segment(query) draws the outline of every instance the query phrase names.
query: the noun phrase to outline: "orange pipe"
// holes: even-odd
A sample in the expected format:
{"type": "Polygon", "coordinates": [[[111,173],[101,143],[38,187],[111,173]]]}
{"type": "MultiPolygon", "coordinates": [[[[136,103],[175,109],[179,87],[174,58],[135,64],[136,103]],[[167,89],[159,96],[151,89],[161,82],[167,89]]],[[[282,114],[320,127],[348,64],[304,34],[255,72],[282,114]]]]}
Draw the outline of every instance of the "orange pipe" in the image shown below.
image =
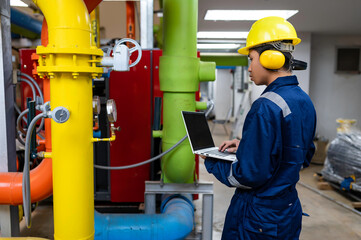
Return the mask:
{"type": "Polygon", "coordinates": [[[126,18],[127,34],[127,38],[135,39],[135,11],[134,4],[136,4],[132,1],[126,1],[126,18]]]}
{"type": "MultiPolygon", "coordinates": [[[[31,170],[30,174],[31,194],[31,198],[32,202],[36,202],[44,199],[52,195],[52,163],[51,159],[44,159],[35,169],[31,170]]],[[[9,173],[0,173],[0,204],[18,205],[22,204],[22,173],[18,172],[13,172],[9,173]]]]}

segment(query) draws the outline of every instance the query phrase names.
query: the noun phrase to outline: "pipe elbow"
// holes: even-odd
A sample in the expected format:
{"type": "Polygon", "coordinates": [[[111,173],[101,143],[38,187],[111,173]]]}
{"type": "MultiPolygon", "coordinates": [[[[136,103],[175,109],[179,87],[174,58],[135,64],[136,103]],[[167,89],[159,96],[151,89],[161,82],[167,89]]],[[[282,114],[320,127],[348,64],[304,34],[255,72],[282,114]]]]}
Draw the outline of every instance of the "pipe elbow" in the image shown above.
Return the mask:
{"type": "Polygon", "coordinates": [[[194,208],[191,202],[181,198],[172,198],[166,205],[163,210],[164,214],[163,217],[165,222],[161,225],[164,225],[166,229],[164,239],[172,239],[177,240],[186,238],[190,234],[193,229],[194,223],[194,208]]]}
{"type": "MultiPolygon", "coordinates": [[[[31,192],[31,196],[32,202],[40,201],[48,197],[52,194],[52,164],[51,159],[44,159],[42,163],[35,169],[31,170],[30,174],[31,192]]],[[[23,200],[22,197],[22,173],[14,172],[12,173],[0,173],[0,204],[21,205],[23,200]]]]}

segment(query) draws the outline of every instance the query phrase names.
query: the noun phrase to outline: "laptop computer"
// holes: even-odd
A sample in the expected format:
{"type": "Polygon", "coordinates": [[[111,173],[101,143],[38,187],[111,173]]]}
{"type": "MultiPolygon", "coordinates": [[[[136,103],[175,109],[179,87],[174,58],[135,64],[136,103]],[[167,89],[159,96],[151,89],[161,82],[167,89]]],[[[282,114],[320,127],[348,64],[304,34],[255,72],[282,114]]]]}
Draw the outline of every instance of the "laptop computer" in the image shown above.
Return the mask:
{"type": "Polygon", "coordinates": [[[188,137],[193,153],[199,155],[230,161],[236,161],[236,154],[227,152],[220,152],[214,143],[207,121],[204,113],[200,112],[192,112],[182,111],[182,114],[188,137]]]}

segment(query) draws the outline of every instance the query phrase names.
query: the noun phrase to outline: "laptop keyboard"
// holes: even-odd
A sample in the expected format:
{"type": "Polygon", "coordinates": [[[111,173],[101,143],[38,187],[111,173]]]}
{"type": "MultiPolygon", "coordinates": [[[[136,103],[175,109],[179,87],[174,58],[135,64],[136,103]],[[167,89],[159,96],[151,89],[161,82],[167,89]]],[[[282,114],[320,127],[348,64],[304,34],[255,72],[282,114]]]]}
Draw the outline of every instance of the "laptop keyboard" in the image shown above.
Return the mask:
{"type": "Polygon", "coordinates": [[[221,152],[217,150],[212,150],[204,152],[205,153],[217,155],[217,156],[221,156],[226,157],[230,155],[232,153],[225,152],[221,152]]]}

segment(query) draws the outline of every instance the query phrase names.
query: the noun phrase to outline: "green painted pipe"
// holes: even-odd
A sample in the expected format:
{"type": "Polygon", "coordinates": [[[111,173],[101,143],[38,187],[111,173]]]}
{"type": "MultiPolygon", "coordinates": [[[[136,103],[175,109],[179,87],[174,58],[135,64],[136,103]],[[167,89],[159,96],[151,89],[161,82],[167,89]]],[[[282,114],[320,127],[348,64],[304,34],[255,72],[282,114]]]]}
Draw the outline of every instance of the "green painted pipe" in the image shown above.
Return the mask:
{"type": "Polygon", "coordinates": [[[196,105],[196,109],[199,110],[206,110],[207,108],[207,102],[198,102],[197,100],[196,105]]]}
{"type": "Polygon", "coordinates": [[[153,130],[152,133],[152,137],[155,138],[162,138],[163,134],[163,131],[161,130],[153,130]]]}
{"type": "MultiPolygon", "coordinates": [[[[198,0],[163,0],[164,36],[163,56],[160,59],[160,88],[163,92],[163,127],[162,150],[165,151],[171,147],[187,134],[182,120],[181,111],[196,111],[195,92],[198,91],[200,79],[207,81],[215,79],[215,63],[209,63],[201,64],[197,56],[197,38],[198,0]]],[[[180,146],[162,158],[162,174],[164,182],[187,183],[193,182],[194,178],[195,161],[188,141],[184,141],[180,146]]]]}

